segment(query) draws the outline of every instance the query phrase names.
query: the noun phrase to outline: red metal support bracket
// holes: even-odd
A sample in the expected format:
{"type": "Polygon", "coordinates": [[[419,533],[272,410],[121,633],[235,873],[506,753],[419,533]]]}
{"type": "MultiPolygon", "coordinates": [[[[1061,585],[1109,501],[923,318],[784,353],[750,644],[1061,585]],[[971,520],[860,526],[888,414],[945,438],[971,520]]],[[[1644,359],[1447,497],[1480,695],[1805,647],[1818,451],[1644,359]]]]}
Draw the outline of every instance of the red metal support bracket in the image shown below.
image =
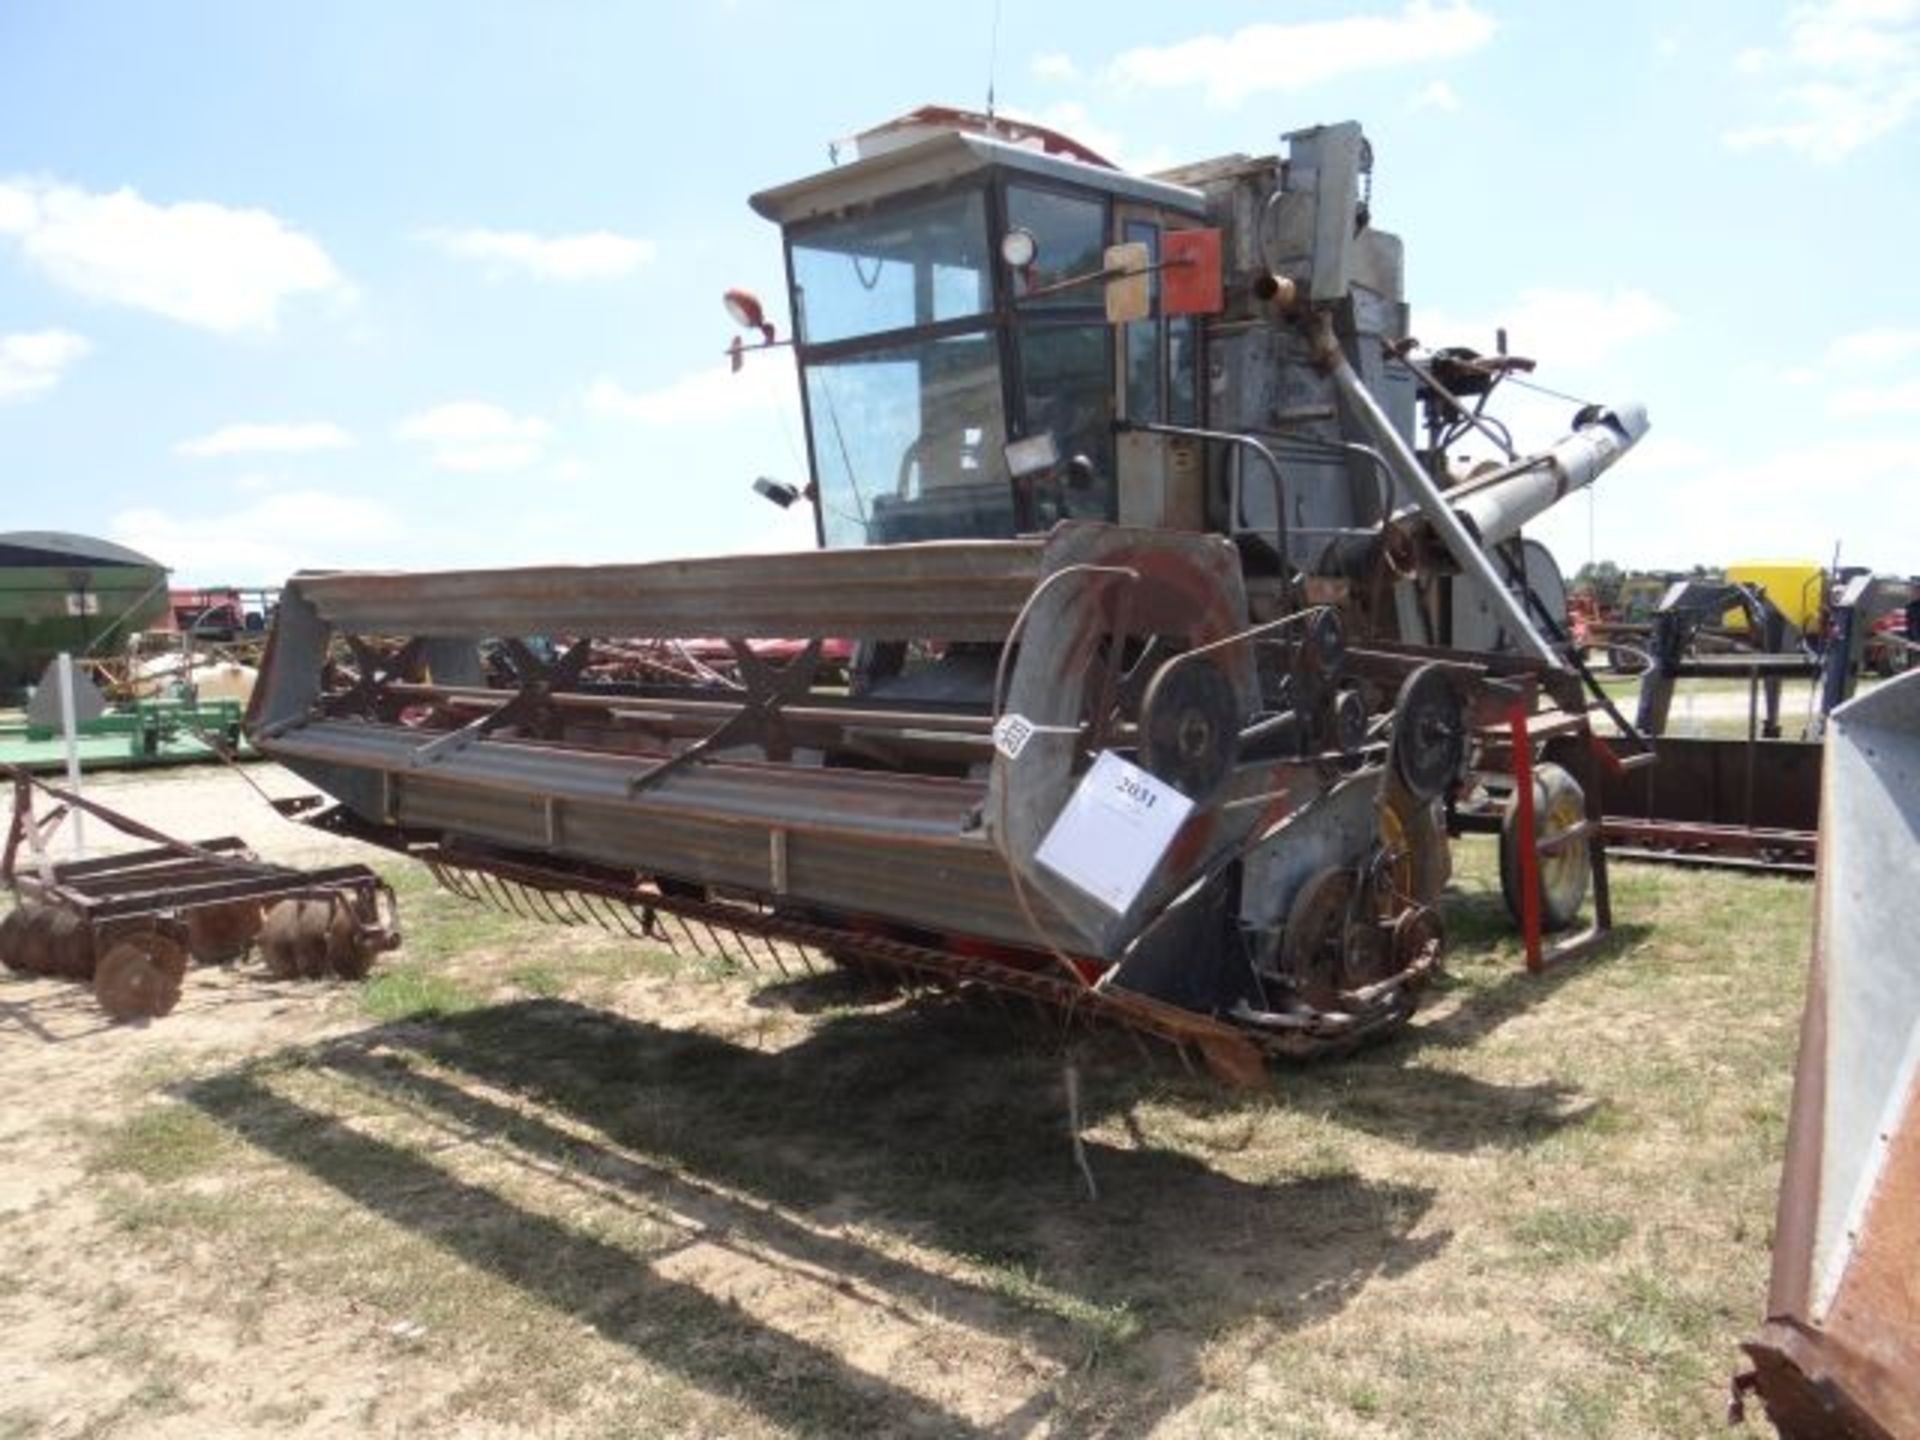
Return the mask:
{"type": "Polygon", "coordinates": [[[1510,712],[1511,756],[1518,827],[1517,858],[1521,896],[1522,928],[1527,970],[1536,974],[1544,969],[1539,890],[1539,855],[1533,781],[1532,744],[1526,707],[1516,704],[1510,712]]]}

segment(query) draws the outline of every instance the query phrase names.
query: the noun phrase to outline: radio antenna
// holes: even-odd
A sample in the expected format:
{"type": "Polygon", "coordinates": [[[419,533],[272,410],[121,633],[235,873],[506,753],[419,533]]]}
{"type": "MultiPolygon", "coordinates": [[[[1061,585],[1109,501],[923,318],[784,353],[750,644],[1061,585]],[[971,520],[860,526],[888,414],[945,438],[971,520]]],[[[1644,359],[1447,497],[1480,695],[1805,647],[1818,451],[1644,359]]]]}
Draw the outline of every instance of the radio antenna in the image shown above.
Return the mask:
{"type": "Polygon", "coordinates": [[[1001,11],[1001,0],[994,0],[990,33],[989,68],[986,101],[986,117],[990,123],[995,117],[995,77],[997,66],[997,42],[1001,11]]]}

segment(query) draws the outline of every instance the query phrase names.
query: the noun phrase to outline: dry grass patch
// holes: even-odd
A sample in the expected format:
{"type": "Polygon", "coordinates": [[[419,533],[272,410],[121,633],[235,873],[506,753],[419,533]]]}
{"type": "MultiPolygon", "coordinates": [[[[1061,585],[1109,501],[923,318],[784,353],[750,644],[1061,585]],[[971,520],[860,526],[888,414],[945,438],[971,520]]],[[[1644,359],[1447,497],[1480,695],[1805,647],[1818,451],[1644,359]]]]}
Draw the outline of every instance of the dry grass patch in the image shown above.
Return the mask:
{"type": "MultiPolygon", "coordinates": [[[[1434,1003],[1405,1035],[1340,1063],[1280,1072],[1267,1092],[1233,1095],[1102,1042],[1076,1045],[1097,1203],[1082,1198],[1066,1137],[1062,1049],[1054,1032],[950,999],[881,997],[840,976],[787,984],[470,909],[401,872],[407,950],[365,987],[337,992],[325,1037],[248,1060],[169,1052],[165,1099],[139,1099],[88,1138],[93,1211],[28,1261],[32,1286],[81,1308],[101,1335],[195,1324],[231,1357],[223,1372],[104,1348],[66,1362],[113,1385],[74,1412],[106,1433],[144,1433],[128,1397],[170,1375],[177,1392],[147,1396],[161,1431],[209,1423],[276,1435],[377,1429],[550,1434],[1140,1433],[1328,1436],[1715,1435],[1734,1344],[1759,1316],[1811,892],[1788,882],[1617,867],[1621,939],[1604,958],[1541,978],[1522,974],[1485,846],[1470,844],[1448,912],[1457,958],[1434,1003]],[[117,1293],[58,1263],[80,1243],[122,1256],[117,1293]]],[[[0,1420],[25,1435],[53,1416],[37,1397],[0,1420]]]]}

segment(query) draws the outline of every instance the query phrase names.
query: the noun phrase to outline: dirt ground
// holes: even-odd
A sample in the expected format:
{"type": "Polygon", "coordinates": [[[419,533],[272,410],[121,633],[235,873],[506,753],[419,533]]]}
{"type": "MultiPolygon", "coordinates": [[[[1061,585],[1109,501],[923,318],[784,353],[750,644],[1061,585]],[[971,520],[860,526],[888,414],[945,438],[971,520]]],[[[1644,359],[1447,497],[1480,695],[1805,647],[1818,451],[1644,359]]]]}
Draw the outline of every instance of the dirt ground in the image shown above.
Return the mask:
{"type": "MultiPolygon", "coordinates": [[[[269,981],[256,966],[193,971],[179,1010],[152,1024],[109,1026],[75,986],[5,975],[0,1002],[0,1436],[811,1434],[1442,1436],[1721,1435],[1726,1381],[1761,1311],[1811,892],[1795,882],[1617,867],[1618,939],[1601,958],[1539,979],[1520,972],[1484,844],[1464,844],[1447,915],[1455,946],[1450,978],[1406,1035],[1340,1063],[1278,1072],[1264,1093],[1228,1093],[1119,1043],[1064,1045],[1047,1022],[948,997],[888,995],[843,976],[761,974],[588,931],[547,929],[467,905],[397,864],[407,945],[360,985],[269,981]],[[1073,1064],[1096,1199],[1084,1194],[1068,1145],[1066,1066],[1073,1064]]],[[[231,772],[105,781],[93,793],[193,838],[238,831],[274,857],[311,861],[344,848],[274,817],[231,772]]],[[[252,767],[270,792],[297,790],[291,776],[252,767]]]]}

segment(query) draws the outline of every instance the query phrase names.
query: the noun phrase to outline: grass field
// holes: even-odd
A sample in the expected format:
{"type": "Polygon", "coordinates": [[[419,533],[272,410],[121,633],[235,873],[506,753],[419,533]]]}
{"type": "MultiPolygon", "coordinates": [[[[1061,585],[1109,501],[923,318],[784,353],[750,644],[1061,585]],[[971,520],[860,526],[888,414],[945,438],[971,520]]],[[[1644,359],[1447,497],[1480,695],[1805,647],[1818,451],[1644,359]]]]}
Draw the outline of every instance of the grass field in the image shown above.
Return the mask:
{"type": "MultiPolygon", "coordinates": [[[[1795,882],[1616,867],[1619,939],[1603,957],[1540,979],[1521,972],[1484,842],[1470,842],[1447,910],[1456,956],[1443,990],[1406,1035],[1343,1062],[1280,1072],[1266,1093],[1228,1093],[1109,1041],[1075,1046],[1095,1200],[1080,1188],[1068,1143],[1062,1044],[1049,1026],[950,998],[884,996],[840,976],[782,980],[477,912],[399,870],[408,947],[361,986],[281,994],[272,1024],[197,1034],[189,1007],[140,1034],[138,1051],[67,1074],[42,1058],[36,1125],[0,1138],[0,1166],[74,1147],[72,1181],[1,1217],[0,1326],[11,1336],[0,1393],[0,1436],[221,1433],[1179,1435],[1644,1437],[1721,1435],[1726,1380],[1761,1312],[1811,895],[1795,882]]],[[[16,1095],[36,1071],[30,1045],[10,1039],[5,1081],[16,1095]]]]}

